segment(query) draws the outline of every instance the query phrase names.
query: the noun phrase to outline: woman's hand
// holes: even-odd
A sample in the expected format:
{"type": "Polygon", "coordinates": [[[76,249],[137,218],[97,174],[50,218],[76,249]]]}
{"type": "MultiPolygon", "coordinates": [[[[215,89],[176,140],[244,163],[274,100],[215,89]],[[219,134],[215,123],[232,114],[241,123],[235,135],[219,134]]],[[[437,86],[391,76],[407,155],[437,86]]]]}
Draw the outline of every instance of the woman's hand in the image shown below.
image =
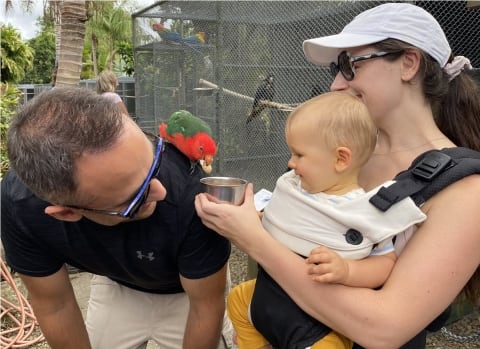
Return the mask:
{"type": "Polygon", "coordinates": [[[261,221],[254,205],[253,194],[253,186],[250,182],[246,187],[244,203],[239,206],[228,204],[222,204],[213,202],[208,199],[208,195],[203,193],[197,195],[195,201],[196,210],[203,223],[208,227],[214,230],[231,241],[241,249],[248,252],[250,246],[257,240],[262,233],[268,234],[263,228],[261,221]]]}

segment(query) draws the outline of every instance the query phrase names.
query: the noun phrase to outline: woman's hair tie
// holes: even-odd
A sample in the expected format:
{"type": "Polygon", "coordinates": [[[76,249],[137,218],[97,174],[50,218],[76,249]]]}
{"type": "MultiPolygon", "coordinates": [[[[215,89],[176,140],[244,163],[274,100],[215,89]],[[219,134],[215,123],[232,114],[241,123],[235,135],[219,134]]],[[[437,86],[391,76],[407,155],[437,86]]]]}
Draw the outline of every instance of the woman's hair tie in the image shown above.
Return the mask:
{"type": "Polygon", "coordinates": [[[451,62],[446,64],[444,68],[444,70],[449,76],[449,81],[453,80],[456,76],[457,76],[465,69],[469,70],[473,69],[469,59],[463,56],[455,56],[451,62]]]}

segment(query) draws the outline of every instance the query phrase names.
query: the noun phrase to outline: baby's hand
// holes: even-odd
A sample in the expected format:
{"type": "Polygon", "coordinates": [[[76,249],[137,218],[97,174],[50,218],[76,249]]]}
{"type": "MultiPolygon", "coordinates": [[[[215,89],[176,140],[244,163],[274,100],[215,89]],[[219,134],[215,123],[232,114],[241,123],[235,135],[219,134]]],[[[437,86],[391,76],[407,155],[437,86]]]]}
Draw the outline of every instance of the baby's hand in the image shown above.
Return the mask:
{"type": "Polygon", "coordinates": [[[306,259],[306,263],[310,265],[308,269],[308,274],[312,275],[312,279],[315,281],[329,283],[345,283],[348,278],[349,268],[348,260],[341,258],[337,253],[330,249],[324,246],[315,248],[311,251],[310,256],[306,259]]]}

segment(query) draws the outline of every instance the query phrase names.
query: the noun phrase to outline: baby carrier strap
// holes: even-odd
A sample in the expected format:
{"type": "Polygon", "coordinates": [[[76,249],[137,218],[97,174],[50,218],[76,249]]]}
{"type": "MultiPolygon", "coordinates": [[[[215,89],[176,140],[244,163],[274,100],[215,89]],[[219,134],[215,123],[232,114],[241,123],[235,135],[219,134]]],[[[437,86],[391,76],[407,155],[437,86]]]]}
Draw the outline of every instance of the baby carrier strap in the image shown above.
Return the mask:
{"type": "Polygon", "coordinates": [[[408,196],[410,196],[416,205],[420,206],[431,197],[449,185],[469,175],[480,173],[480,152],[471,149],[460,147],[453,148],[445,148],[441,150],[431,150],[424,153],[417,157],[408,169],[399,173],[393,180],[397,181],[388,187],[383,187],[368,201],[383,212],[389,209],[393,205],[408,196]]]}
{"type": "MultiPolygon", "coordinates": [[[[383,187],[369,200],[373,205],[382,211],[386,211],[393,205],[409,195],[415,203],[420,206],[431,197],[449,185],[467,176],[474,174],[480,174],[480,152],[467,148],[457,147],[455,148],[445,148],[441,150],[433,150],[425,152],[416,158],[408,169],[398,174],[395,178],[395,183],[388,187],[383,187]]],[[[433,332],[438,330],[445,324],[449,317],[451,312],[451,306],[448,306],[428,327],[400,349],[405,349],[425,347],[426,335],[427,331],[433,332]]],[[[355,344],[353,349],[362,348],[355,344]]]]}

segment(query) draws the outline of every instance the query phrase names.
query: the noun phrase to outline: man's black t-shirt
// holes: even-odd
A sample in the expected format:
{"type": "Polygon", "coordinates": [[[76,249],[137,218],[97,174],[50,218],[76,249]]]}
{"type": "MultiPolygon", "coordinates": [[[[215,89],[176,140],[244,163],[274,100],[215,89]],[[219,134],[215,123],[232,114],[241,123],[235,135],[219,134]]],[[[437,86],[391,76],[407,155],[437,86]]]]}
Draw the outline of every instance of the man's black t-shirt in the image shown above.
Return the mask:
{"type": "Polygon", "coordinates": [[[14,270],[22,274],[41,277],[51,275],[57,271],[66,263],[92,273],[106,276],[126,286],[139,290],[154,293],[173,293],[184,292],[179,279],[179,274],[186,278],[193,279],[206,277],[220,270],[228,260],[230,252],[230,242],[203,225],[196,213],[194,206],[194,196],[202,190],[200,180],[203,173],[198,165],[192,168],[190,161],[173,146],[167,143],[164,153],[158,178],[167,190],[166,199],[158,202],[154,213],[147,219],[122,223],[115,226],[104,226],[83,218],[77,222],[66,222],[57,220],[45,214],[44,210],[48,203],[37,198],[24,184],[13,171],[8,172],[1,184],[1,218],[2,240],[5,250],[7,264],[14,270]]]}

